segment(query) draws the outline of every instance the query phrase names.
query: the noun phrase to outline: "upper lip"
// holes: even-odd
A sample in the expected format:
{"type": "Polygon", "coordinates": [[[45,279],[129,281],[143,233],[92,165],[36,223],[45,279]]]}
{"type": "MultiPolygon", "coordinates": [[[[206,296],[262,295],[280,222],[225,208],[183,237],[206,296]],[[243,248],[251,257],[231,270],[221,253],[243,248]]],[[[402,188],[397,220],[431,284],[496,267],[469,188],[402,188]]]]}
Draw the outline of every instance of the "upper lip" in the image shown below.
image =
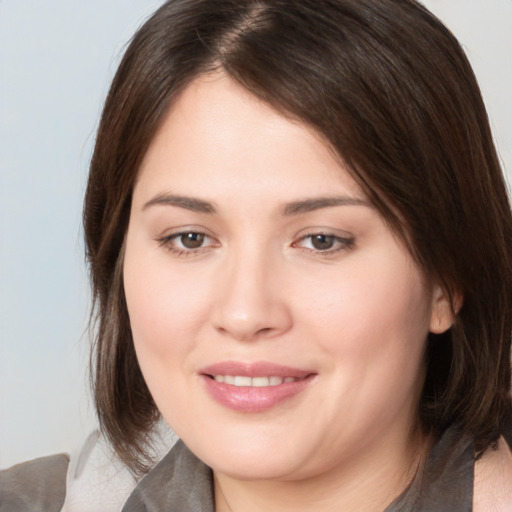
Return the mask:
{"type": "Polygon", "coordinates": [[[220,375],[245,376],[252,377],[274,376],[281,377],[305,378],[315,372],[264,361],[251,362],[229,361],[222,361],[224,362],[215,363],[204,368],[198,373],[211,376],[220,375]]]}

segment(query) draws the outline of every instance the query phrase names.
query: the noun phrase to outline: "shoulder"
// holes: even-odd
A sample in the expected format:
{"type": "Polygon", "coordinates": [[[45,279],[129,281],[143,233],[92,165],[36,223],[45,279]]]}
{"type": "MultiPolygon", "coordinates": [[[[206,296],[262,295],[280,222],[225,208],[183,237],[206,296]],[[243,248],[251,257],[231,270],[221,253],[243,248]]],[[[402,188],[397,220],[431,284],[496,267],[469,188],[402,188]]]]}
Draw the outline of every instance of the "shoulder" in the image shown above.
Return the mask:
{"type": "MultiPolygon", "coordinates": [[[[100,431],[96,429],[81,447],[72,453],[67,478],[67,491],[63,511],[97,512],[107,510],[121,510],[125,502],[137,486],[143,475],[135,475],[122,462],[107,439],[100,431]]],[[[177,440],[176,435],[163,423],[157,423],[148,435],[148,444],[151,459],[156,463],[161,460],[177,440]]]]}
{"type": "Polygon", "coordinates": [[[69,456],[61,454],[36,459],[16,465],[0,472],[0,512],[39,512],[43,510],[47,512],[60,511],[64,502],[66,491],[66,478],[69,461],[69,456]]]}
{"type": "Polygon", "coordinates": [[[496,449],[490,449],[476,462],[475,467],[474,496],[474,512],[512,512],[512,454],[508,445],[504,439],[501,437],[496,449]]]}

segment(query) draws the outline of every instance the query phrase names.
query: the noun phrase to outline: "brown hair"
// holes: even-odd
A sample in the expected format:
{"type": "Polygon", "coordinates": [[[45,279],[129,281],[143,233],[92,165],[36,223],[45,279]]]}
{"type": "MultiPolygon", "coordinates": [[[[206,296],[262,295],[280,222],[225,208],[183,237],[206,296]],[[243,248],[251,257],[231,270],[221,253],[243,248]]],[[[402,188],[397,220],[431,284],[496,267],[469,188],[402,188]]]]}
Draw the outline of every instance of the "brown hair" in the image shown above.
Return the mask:
{"type": "Polygon", "coordinates": [[[429,337],[427,349],[427,375],[420,405],[420,420],[425,429],[436,436],[453,423],[474,438],[480,453],[496,441],[510,411],[510,354],[512,282],[512,223],[506,191],[478,86],[464,52],[449,31],[421,5],[412,0],[172,0],[167,2],[137,31],[122,60],[106,100],[91,164],[84,209],[84,222],[97,319],[94,359],[94,392],[100,423],[120,456],[134,471],[144,470],[147,432],[159,415],[137,364],[122,283],[123,241],[127,228],[132,192],[139,165],[156,130],[176,94],[198,75],[220,69],[279,111],[307,123],[325,135],[386,221],[405,242],[428,278],[442,286],[452,301],[457,292],[465,298],[453,328],[443,335],[429,337]]]}

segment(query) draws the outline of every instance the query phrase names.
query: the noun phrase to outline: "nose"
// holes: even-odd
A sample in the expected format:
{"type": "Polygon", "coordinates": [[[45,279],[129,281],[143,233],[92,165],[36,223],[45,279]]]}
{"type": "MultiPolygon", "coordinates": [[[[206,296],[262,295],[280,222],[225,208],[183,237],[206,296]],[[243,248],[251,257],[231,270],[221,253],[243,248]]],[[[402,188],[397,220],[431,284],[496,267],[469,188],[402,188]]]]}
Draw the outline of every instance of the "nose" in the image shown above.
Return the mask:
{"type": "Polygon", "coordinates": [[[222,334],[230,337],[239,341],[250,341],[259,339],[276,337],[288,331],[293,324],[288,294],[282,278],[283,274],[278,268],[261,255],[253,254],[246,257],[233,257],[219,274],[217,297],[212,318],[215,329],[222,334]]]}

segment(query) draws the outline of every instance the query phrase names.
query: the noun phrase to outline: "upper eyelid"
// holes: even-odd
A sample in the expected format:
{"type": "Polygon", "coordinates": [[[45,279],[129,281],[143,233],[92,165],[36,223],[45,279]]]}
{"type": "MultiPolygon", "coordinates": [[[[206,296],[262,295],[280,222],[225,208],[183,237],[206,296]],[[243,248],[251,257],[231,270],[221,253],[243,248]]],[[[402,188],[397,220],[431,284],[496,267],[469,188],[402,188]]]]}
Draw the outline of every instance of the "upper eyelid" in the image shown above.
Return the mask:
{"type": "Polygon", "coordinates": [[[331,237],[340,242],[351,243],[355,242],[355,238],[351,236],[342,236],[326,232],[314,232],[299,237],[292,243],[296,243],[309,238],[320,235],[328,237],[331,237]]]}
{"type": "Polygon", "coordinates": [[[159,241],[164,241],[162,242],[168,241],[179,238],[181,236],[188,234],[192,234],[202,235],[207,239],[213,240],[216,238],[211,235],[203,231],[195,230],[181,230],[176,232],[168,234],[158,238],[159,241]]]}
{"type": "Polygon", "coordinates": [[[295,239],[295,241],[291,244],[299,250],[316,255],[324,257],[333,257],[339,254],[354,248],[356,242],[355,237],[347,233],[345,236],[340,235],[330,232],[327,230],[314,230],[295,239]],[[304,241],[310,238],[312,244],[312,238],[316,235],[320,235],[332,237],[335,239],[335,243],[333,247],[323,250],[312,247],[306,247],[300,244],[304,241]]]}
{"type": "Polygon", "coordinates": [[[175,239],[176,239],[185,234],[190,233],[203,234],[207,239],[216,240],[208,234],[195,230],[180,230],[180,231],[159,237],[155,239],[159,247],[164,249],[175,257],[190,257],[199,256],[210,249],[215,247],[215,243],[204,245],[194,248],[188,248],[180,244],[175,244],[175,239]]]}
{"type": "MultiPolygon", "coordinates": [[[[336,229],[322,228],[310,228],[298,233],[292,238],[291,245],[295,245],[304,240],[317,235],[322,235],[332,237],[341,243],[352,244],[355,242],[355,237],[350,233],[344,231],[340,233],[340,230],[336,229]]],[[[164,244],[183,235],[193,233],[203,235],[208,239],[219,242],[218,236],[201,227],[189,226],[172,229],[163,235],[155,237],[155,240],[160,244],[164,244]]]]}
{"type": "Polygon", "coordinates": [[[194,233],[201,234],[207,236],[211,238],[217,238],[217,235],[210,230],[199,226],[189,225],[191,226],[182,226],[160,230],[159,230],[162,234],[155,237],[158,239],[162,239],[166,238],[169,239],[175,236],[190,233],[194,233]]]}
{"type": "Polygon", "coordinates": [[[349,231],[338,228],[320,227],[308,227],[297,232],[293,239],[297,240],[302,239],[311,236],[318,235],[322,235],[335,237],[344,240],[353,239],[356,237],[349,231]]]}

